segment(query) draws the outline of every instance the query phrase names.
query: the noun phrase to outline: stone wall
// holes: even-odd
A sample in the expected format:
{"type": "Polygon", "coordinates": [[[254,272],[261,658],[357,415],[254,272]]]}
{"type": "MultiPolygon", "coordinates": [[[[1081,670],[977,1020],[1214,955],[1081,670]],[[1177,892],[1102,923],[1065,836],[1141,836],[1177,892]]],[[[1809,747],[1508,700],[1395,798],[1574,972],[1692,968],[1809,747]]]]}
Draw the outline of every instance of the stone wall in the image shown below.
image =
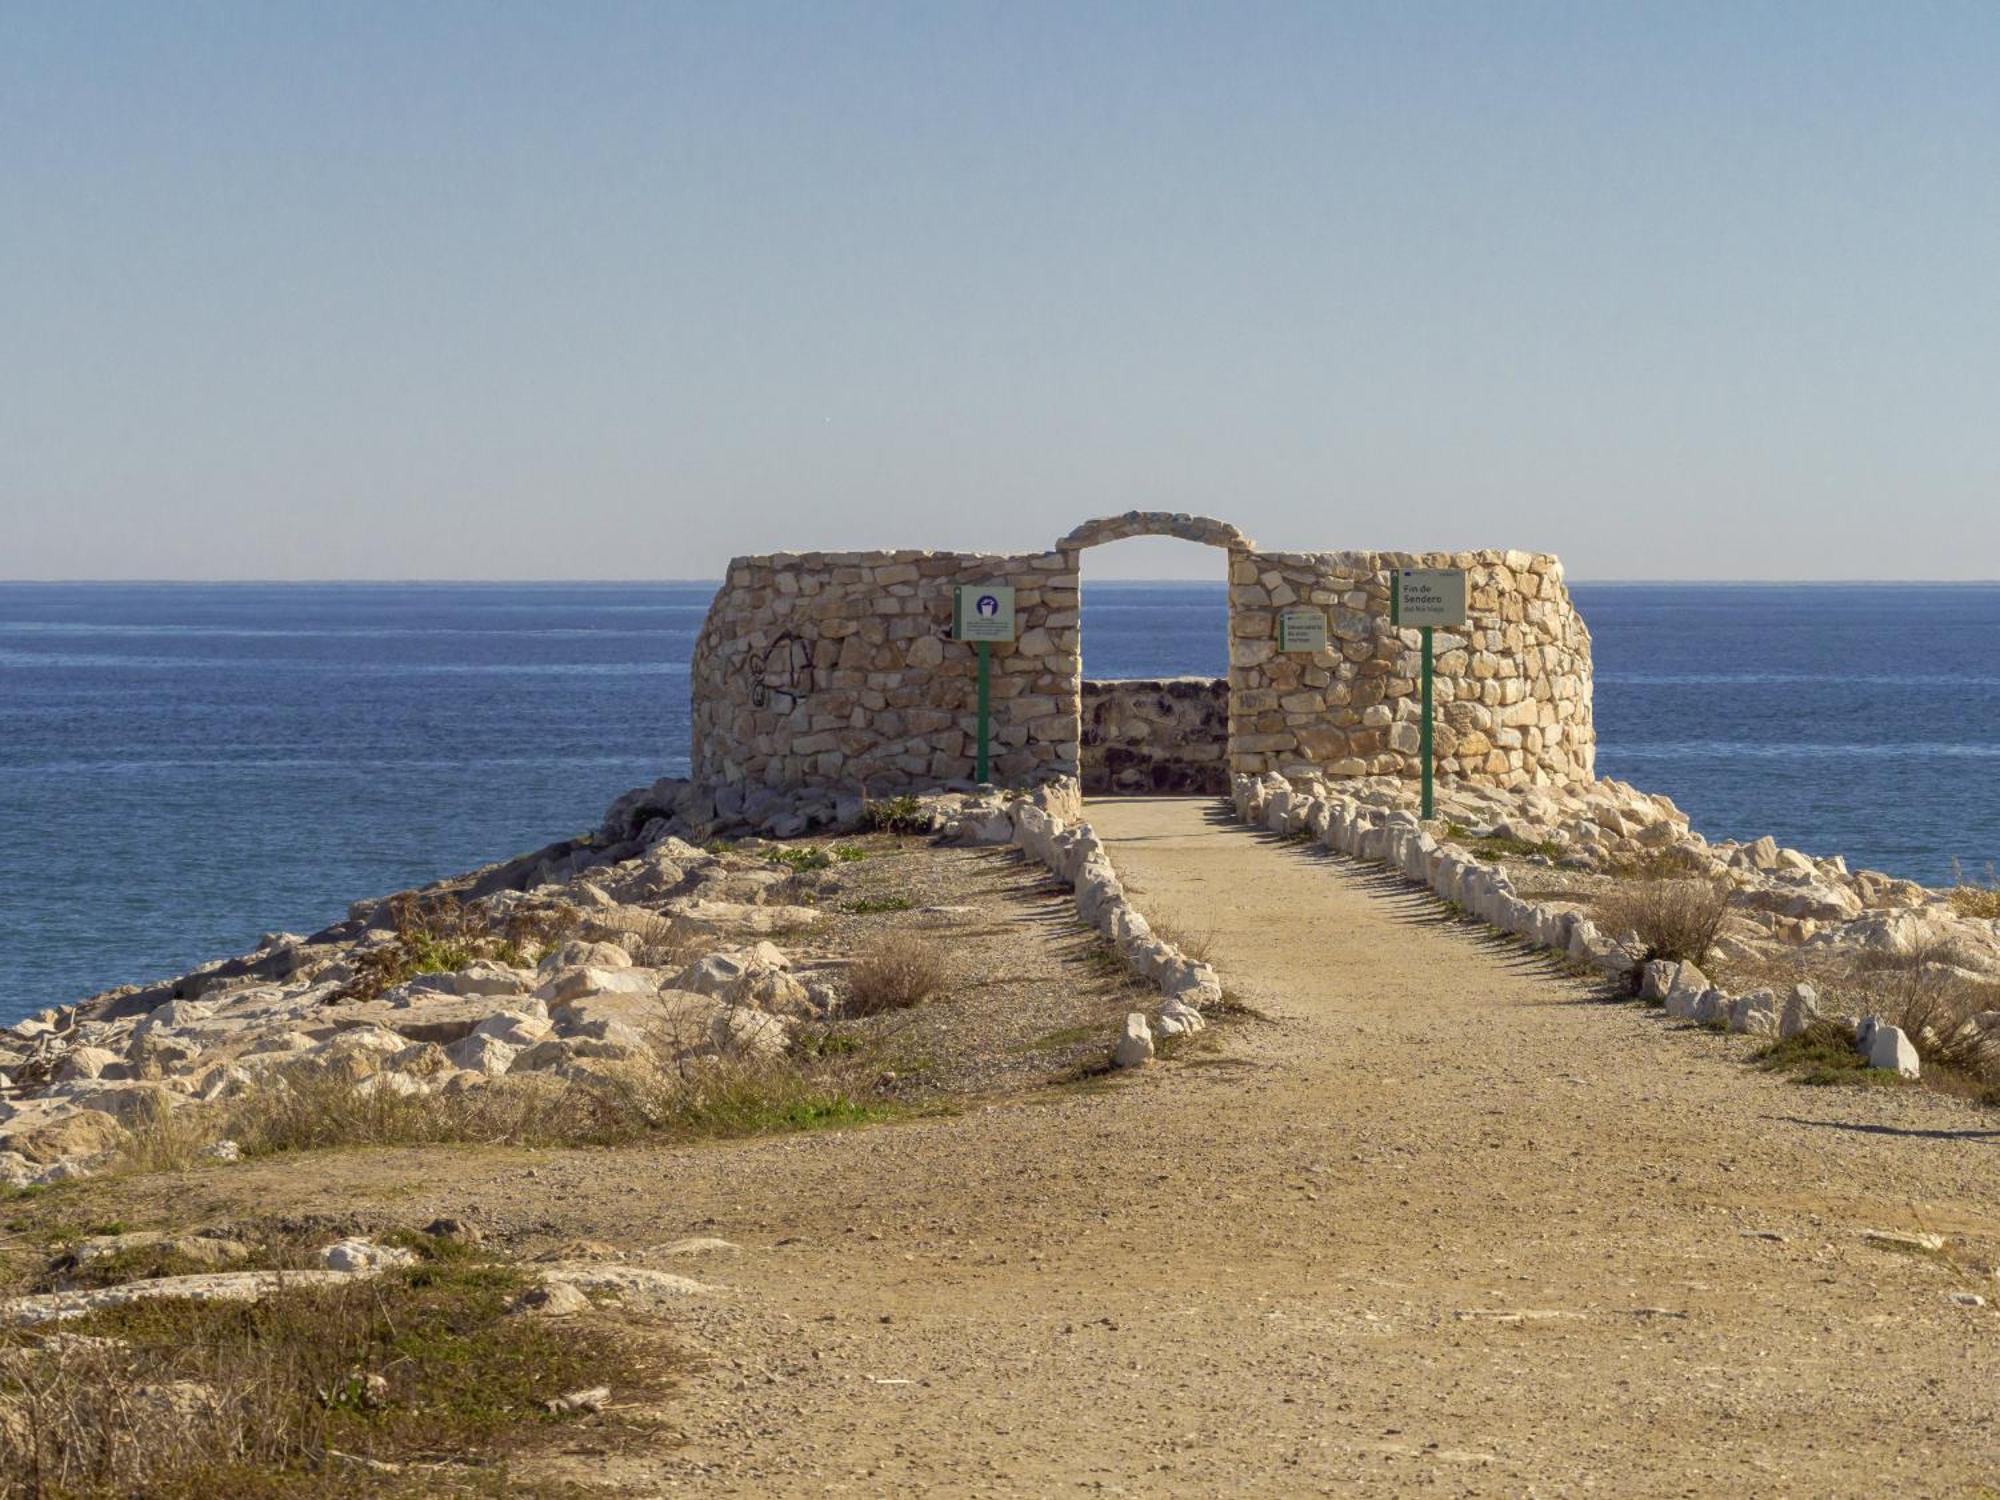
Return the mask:
{"type": "Polygon", "coordinates": [[[1083,771],[1082,666],[1077,612],[1083,551],[1129,535],[1170,535],[1215,546],[1228,553],[1230,632],[1227,763],[1238,774],[1418,775],[1418,633],[1389,625],[1389,569],[1416,566],[1468,569],[1468,628],[1436,636],[1438,774],[1501,785],[1552,785],[1590,778],[1595,767],[1589,634],[1571,606],[1557,559],[1532,553],[1267,553],[1226,523],[1201,517],[1136,512],[1079,526],[1047,553],[1003,557],[917,551],[775,555],[735,559],[697,640],[692,666],[694,777],[707,782],[768,787],[847,787],[882,792],[968,781],[975,767],[975,648],[949,640],[954,586],[1005,582],[1016,589],[1017,642],[992,646],[993,778],[1004,785],[1028,786],[1083,771]],[[1326,612],[1329,647],[1309,654],[1278,651],[1278,612],[1306,604],[1326,612]]]}
{"type": "Polygon", "coordinates": [[[1078,773],[1078,595],[1075,571],[1059,553],[1000,557],[899,550],[879,553],[782,554],[734,560],[698,637],[691,664],[693,774],[697,780],[782,786],[845,786],[881,791],[970,780],[977,744],[975,647],[950,640],[954,587],[1002,582],[1015,587],[1017,641],[991,645],[992,777],[1016,787],[1078,773]]]}
{"type": "Polygon", "coordinates": [[[1087,680],[1082,683],[1081,777],[1084,794],[1196,793],[1222,795],[1229,793],[1228,740],[1229,681],[1225,678],[1184,677],[1160,680],[1087,680]]]}
{"type": "Polygon", "coordinates": [[[1468,625],[1462,632],[1437,631],[1434,640],[1437,774],[1504,784],[1556,784],[1590,779],[1595,768],[1590,637],[1570,603],[1557,558],[1520,552],[1280,554],[1233,550],[1230,564],[1231,766],[1238,773],[1418,776],[1420,632],[1390,626],[1390,572],[1399,567],[1456,567],[1468,571],[1468,625]],[[1326,611],[1329,649],[1311,654],[1283,654],[1277,649],[1277,614],[1287,607],[1308,604],[1326,611]]]}

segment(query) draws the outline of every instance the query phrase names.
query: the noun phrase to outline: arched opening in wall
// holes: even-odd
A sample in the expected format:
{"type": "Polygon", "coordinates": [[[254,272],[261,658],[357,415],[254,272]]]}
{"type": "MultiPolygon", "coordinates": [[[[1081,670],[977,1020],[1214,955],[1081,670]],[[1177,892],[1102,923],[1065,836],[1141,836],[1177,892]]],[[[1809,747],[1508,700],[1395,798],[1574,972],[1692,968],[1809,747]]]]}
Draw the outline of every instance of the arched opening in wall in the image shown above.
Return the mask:
{"type": "Polygon", "coordinates": [[[1141,535],[1090,546],[1079,557],[1081,683],[1079,757],[1084,795],[1223,795],[1228,790],[1229,662],[1229,553],[1222,547],[1162,535],[1141,535]]]}

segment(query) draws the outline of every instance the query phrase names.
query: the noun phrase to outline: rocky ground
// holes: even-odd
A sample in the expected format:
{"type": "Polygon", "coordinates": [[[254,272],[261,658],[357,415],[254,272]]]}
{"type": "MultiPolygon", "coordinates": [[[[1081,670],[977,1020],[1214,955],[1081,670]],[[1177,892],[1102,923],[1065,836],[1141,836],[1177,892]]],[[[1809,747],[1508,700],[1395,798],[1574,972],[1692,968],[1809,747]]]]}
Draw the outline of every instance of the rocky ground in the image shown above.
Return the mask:
{"type": "MultiPolygon", "coordinates": [[[[1075,1031],[1055,1062],[1074,1064],[1112,1024],[1043,972],[1019,970],[1012,949],[1018,912],[994,885],[1043,883],[1047,873],[998,852],[1013,835],[1007,813],[949,795],[846,810],[845,833],[785,843],[754,837],[690,843],[673,830],[690,826],[642,801],[621,803],[598,835],[416,891],[358,904],[345,921],[307,937],[272,933],[256,950],[156,985],[117,990],[35,1016],[0,1035],[0,1186],[44,1186],[85,1176],[134,1153],[135,1137],[210,1135],[198,1146],[227,1158],[240,1148],[223,1127],[248,1103],[286,1092],[349,1090],[357,1101],[623,1090],[810,1055],[882,1057],[871,1093],[920,1099],[1037,1078],[1049,1057],[1044,1034],[1075,1031]],[[922,994],[880,994],[883,984],[920,987],[922,994]]],[[[1051,920],[1075,925],[1065,886],[1039,897],[1051,920]]]]}
{"type": "MultiPolygon", "coordinates": [[[[509,1484],[573,1483],[622,1494],[957,1494],[1962,1495],[1991,1482],[2000,1441],[1985,1393],[1995,1375],[1996,1127],[1986,1109],[1910,1085],[1811,1089],[1748,1065],[1761,1043],[1676,1022],[1462,916],[1393,873],[1242,824],[1227,804],[1129,799],[1089,809],[1127,898],[1164,930],[1200,935],[1247,1019],[1191,1038],[1149,1069],[1065,1076],[1051,1056],[1047,1083],[858,1127],[574,1150],[469,1145],[272,1157],[59,1185],[13,1204],[13,1234],[25,1242],[88,1213],[140,1228],[202,1227],[257,1243],[274,1224],[375,1237],[445,1219],[472,1225],[511,1263],[599,1266],[596,1313],[668,1336],[692,1363],[663,1391],[620,1391],[516,1458],[509,1484]],[[698,1287],[668,1300],[617,1291],[627,1268],[683,1276],[698,1287]]],[[[994,849],[913,847],[966,885],[939,885],[937,904],[977,907],[965,929],[1009,928],[1018,972],[1056,990],[1110,985],[1102,948],[1026,862],[994,849]]],[[[1081,1014],[1100,1027],[1131,995],[1107,986],[1081,1014]]],[[[1005,1050],[1054,1015],[995,1031],[979,1051],[1005,1050]]],[[[434,1493],[459,1479],[434,1467],[413,1480],[434,1493]]]]}

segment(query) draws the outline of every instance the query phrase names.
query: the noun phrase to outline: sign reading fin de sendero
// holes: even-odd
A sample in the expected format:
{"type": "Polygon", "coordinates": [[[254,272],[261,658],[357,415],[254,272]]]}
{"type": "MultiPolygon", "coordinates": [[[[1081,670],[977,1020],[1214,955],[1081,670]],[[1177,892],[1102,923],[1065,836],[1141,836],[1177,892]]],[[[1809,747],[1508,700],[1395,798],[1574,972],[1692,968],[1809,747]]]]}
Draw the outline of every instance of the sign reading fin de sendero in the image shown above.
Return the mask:
{"type": "Polygon", "coordinates": [[[1396,587],[1392,594],[1393,610],[1392,624],[1401,627],[1461,627],[1466,623],[1466,573],[1459,569],[1401,569],[1396,576],[1396,587]]]}

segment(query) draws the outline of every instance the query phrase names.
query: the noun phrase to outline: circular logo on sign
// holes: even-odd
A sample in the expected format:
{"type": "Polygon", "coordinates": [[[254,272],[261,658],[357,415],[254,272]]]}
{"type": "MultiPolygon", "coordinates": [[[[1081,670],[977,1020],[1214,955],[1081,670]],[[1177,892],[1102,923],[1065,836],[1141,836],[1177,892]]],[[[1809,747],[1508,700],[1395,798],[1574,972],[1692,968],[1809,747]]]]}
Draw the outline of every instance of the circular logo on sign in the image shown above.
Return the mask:
{"type": "Polygon", "coordinates": [[[989,594],[978,597],[976,603],[976,612],[982,616],[997,616],[999,608],[999,602],[996,596],[989,594]]]}

